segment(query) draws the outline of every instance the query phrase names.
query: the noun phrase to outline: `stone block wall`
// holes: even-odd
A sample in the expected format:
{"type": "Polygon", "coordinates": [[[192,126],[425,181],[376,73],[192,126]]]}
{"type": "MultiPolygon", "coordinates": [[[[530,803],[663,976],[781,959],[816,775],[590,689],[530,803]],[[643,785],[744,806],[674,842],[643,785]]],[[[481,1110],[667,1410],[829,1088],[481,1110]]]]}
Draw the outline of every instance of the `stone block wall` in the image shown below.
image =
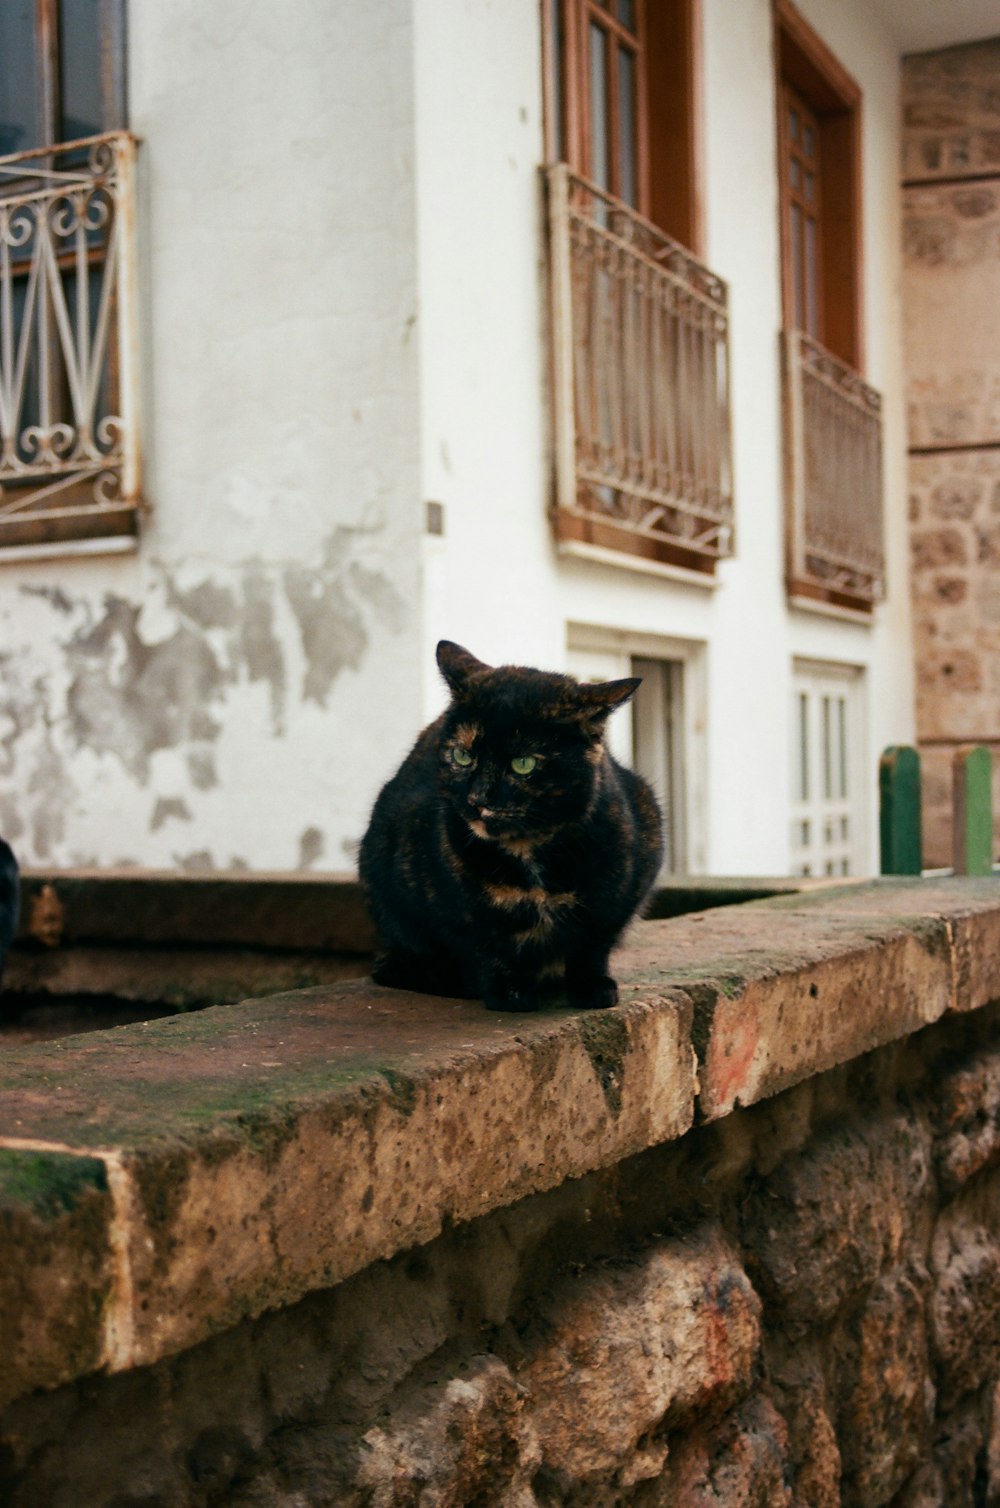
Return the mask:
{"type": "MultiPolygon", "coordinates": [[[[956,746],[981,742],[1000,754],[1000,307],[1000,38],[905,59],[903,72],[904,294],[910,457],[912,575],[917,686],[917,729],[925,770],[925,863],[934,866],[951,863],[950,760],[956,746]]],[[[1000,852],[1000,805],[997,801],[997,848],[1000,852]]]]}
{"type": "Polygon", "coordinates": [[[244,1322],[172,1359],[22,1397],[0,1416],[0,1502],[9,1508],[581,1508],[988,1508],[1000,1501],[1000,1012],[996,1005],[946,1019],[605,1169],[472,1220],[286,1308],[244,1322]]]}

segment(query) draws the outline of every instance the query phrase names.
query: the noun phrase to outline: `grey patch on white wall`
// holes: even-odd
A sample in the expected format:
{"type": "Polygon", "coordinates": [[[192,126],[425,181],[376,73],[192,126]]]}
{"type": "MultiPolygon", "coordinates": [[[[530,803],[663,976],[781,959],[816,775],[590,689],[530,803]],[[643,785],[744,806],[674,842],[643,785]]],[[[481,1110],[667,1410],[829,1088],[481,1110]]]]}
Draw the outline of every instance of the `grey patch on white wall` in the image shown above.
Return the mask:
{"type": "Polygon", "coordinates": [[[284,590],[297,622],[306,663],[302,697],[325,708],[332,687],[343,669],[359,669],[368,645],[368,637],[361,611],[349,594],[342,566],[350,531],[338,529],[328,542],[321,565],[317,568],[290,566],[284,571],[284,590]]]}
{"type": "Polygon", "coordinates": [[[179,612],[205,629],[219,628],[230,629],[237,623],[239,616],[239,607],[235,593],[225,586],[208,578],[189,589],[182,591],[165,571],[168,602],[179,612]]]}
{"type": "Polygon", "coordinates": [[[23,595],[37,597],[49,602],[54,609],[68,616],[74,609],[73,601],[61,587],[33,586],[23,585],[19,588],[23,595]]]}
{"type": "Polygon", "coordinates": [[[247,571],[243,584],[244,597],[239,633],[239,645],[250,682],[266,682],[270,689],[272,727],[279,737],[284,731],[285,667],[281,644],[274,631],[274,586],[259,565],[252,565],[247,571]]]}
{"type": "Polygon", "coordinates": [[[170,819],[192,821],[192,814],[185,800],[181,797],[160,797],[156,801],[151,820],[150,829],[154,832],[159,830],[170,819]]]}
{"type": "Polygon", "coordinates": [[[151,756],[158,750],[216,738],[221,726],[207,708],[220,701],[233,676],[221,665],[207,639],[183,622],[172,635],[155,643],[144,642],[139,630],[140,607],[110,594],[105,599],[103,616],[94,624],[76,633],[65,648],[72,679],[67,695],[67,709],[71,730],[78,747],[117,757],[132,776],[143,786],[149,782],[151,756]]]}
{"type": "Polygon", "coordinates": [[[34,765],[27,780],[27,791],[31,804],[30,825],[34,852],[42,860],[48,859],[65,836],[67,808],[75,792],[48,735],[37,752],[34,765]]]}
{"type": "Polygon", "coordinates": [[[174,862],[187,873],[207,873],[216,871],[216,865],[209,850],[203,849],[185,855],[177,854],[173,855],[174,862]]]}
{"type": "Polygon", "coordinates": [[[392,582],[381,572],[370,569],[356,561],[350,565],[349,575],[352,586],[369,602],[379,620],[392,632],[399,633],[405,627],[408,617],[406,603],[392,582]]]}
{"type": "Polygon", "coordinates": [[[299,868],[308,868],[320,858],[325,851],[325,839],[321,830],[314,826],[310,826],[303,831],[299,840],[299,868]]]}
{"type": "Polygon", "coordinates": [[[198,790],[208,790],[218,785],[219,781],[214,755],[211,749],[196,749],[187,750],[186,759],[189,774],[193,785],[198,790]]]}
{"type": "Polygon", "coordinates": [[[0,835],[13,845],[16,841],[25,831],[25,822],[21,812],[19,803],[14,797],[0,792],[0,835]]]}

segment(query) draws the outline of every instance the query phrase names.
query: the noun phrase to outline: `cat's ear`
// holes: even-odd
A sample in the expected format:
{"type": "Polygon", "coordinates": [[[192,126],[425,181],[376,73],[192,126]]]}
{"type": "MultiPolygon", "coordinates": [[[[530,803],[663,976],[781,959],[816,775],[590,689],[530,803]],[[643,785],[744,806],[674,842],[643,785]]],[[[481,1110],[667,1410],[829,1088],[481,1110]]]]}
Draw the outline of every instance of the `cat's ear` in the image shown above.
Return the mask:
{"type": "Polygon", "coordinates": [[[459,697],[467,688],[470,682],[488,672],[490,667],[480,661],[467,650],[451,641],[443,640],[437,644],[436,657],[438,666],[453,695],[459,697]]]}
{"type": "Polygon", "coordinates": [[[581,684],[576,689],[583,721],[595,725],[599,731],[609,714],[630,699],[641,684],[641,678],[631,677],[606,682],[581,684]]]}

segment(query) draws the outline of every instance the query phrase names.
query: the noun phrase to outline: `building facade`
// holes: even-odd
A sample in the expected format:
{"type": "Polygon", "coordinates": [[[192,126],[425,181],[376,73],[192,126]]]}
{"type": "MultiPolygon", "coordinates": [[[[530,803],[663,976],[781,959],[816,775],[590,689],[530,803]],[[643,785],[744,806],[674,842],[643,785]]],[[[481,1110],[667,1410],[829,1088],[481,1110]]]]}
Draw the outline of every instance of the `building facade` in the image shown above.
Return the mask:
{"type": "Polygon", "coordinates": [[[619,713],[612,740],[653,778],[667,810],[672,867],[709,873],[870,872],[877,866],[877,755],[914,734],[900,271],[900,38],[865,0],[658,0],[602,6],[579,0],[388,0],[358,8],[310,0],[213,6],[101,0],[86,11],[101,46],[82,47],[61,6],[41,39],[33,5],[8,7],[5,45],[30,51],[36,90],[6,102],[4,220],[0,534],[0,827],[27,863],[270,870],[350,868],[376,790],[444,700],[432,653],[440,636],[463,642],[485,661],[530,663],[589,676],[642,673],[634,715],[619,713]],[[62,155],[40,150],[121,127],[132,139],[62,155]],[[60,220],[52,196],[76,203],[60,220]]]}

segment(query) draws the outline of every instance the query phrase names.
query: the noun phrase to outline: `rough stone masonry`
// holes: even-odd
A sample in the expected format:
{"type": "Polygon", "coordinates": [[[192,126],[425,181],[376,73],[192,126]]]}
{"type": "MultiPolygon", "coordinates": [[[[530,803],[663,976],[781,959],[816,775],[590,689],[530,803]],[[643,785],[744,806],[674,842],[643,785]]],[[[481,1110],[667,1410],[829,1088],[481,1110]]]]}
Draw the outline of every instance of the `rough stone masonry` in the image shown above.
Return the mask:
{"type": "MultiPolygon", "coordinates": [[[[266,1002],[216,1008],[184,1023],[120,1029],[45,1050],[12,1050],[2,1094],[27,1128],[41,1083],[70,1149],[88,1060],[136,1079],[151,1049],[174,1058],[173,1184],[151,1183],[152,1141],[136,1191],[154,1249],[149,1270],[136,1269],[134,1342],[159,1357],[138,1365],[86,1361],[86,1316],[79,1316],[63,1384],[20,1392],[0,1415],[0,1503],[18,1508],[619,1508],[977,1508],[1000,1504],[1000,984],[992,881],[868,885],[642,925],[620,961],[623,984],[646,1002],[608,1016],[621,1030],[585,1039],[586,1018],[557,1015],[535,1028],[502,1021],[510,1092],[525,1097],[511,1063],[523,1061],[539,1088],[520,1138],[536,1127],[555,1164],[569,1156],[547,1106],[568,1061],[593,1077],[592,1168],[507,1201],[484,1193],[491,1170],[459,1144],[487,1209],[473,1218],[443,1219],[436,1235],[371,1261],[359,1255],[341,1282],[312,1278],[303,1297],[286,1298],[318,1228],[329,1262],[353,1212],[298,1207],[298,1249],[284,1258],[283,1180],[313,1176],[293,1127],[311,1117],[312,1160],[337,1158],[316,1130],[321,1092],[331,1136],[341,1102],[366,1113],[388,1101],[358,1099],[358,1080],[329,1089],[330,1070],[299,1073],[297,1098],[281,1090],[283,1141],[258,1097],[222,1109],[232,1088],[216,1088],[205,1140],[181,1066],[196,1039],[214,1054],[205,1071],[226,1081],[230,1034],[251,1068],[257,1032],[271,1063],[266,1002]],[[632,1032],[645,1007],[688,1025],[699,1063],[694,1122],[621,1156],[599,1128],[638,1117],[641,1097],[663,1091],[641,1069],[662,1039],[632,1032]],[[238,1255],[222,1192],[199,1234],[183,1216],[187,1159],[220,1173],[241,1133],[240,1177],[253,1183],[254,1156],[271,1171],[261,1186],[265,1223],[238,1255]],[[272,1266],[271,1298],[240,1301],[255,1259],[272,1266]],[[169,1333],[139,1313],[177,1301],[169,1333]],[[210,1272],[226,1282],[204,1314],[210,1272]]],[[[370,1156],[387,1169],[434,1095],[460,1105],[443,1049],[463,1047],[461,1123],[487,1140],[500,1046],[465,1039],[485,1013],[443,1005],[422,1031],[393,994],[343,986],[282,997],[287,1072],[295,1054],[296,1010],[312,1013],[306,1045],[314,1058],[321,1011],[383,1001],[395,1033],[441,1061],[424,1075],[393,1058],[393,1118],[377,1115],[370,1156]]],[[[0,1167],[0,1314],[18,1291],[16,1221],[32,1226],[40,1308],[76,1291],[86,1251],[98,1269],[102,1155],[66,1157],[59,1178],[27,1163],[0,1167]],[[59,1266],[71,1244],[77,1267],[59,1266]]],[[[105,1090],[123,1175],[142,1146],[117,1085],[105,1090]]],[[[424,1159],[448,1178],[447,1119],[437,1137],[423,1130],[424,1159]]],[[[501,1173],[508,1186],[529,1187],[514,1161],[501,1173]]],[[[377,1224],[378,1206],[357,1184],[357,1199],[377,1224]]]]}

